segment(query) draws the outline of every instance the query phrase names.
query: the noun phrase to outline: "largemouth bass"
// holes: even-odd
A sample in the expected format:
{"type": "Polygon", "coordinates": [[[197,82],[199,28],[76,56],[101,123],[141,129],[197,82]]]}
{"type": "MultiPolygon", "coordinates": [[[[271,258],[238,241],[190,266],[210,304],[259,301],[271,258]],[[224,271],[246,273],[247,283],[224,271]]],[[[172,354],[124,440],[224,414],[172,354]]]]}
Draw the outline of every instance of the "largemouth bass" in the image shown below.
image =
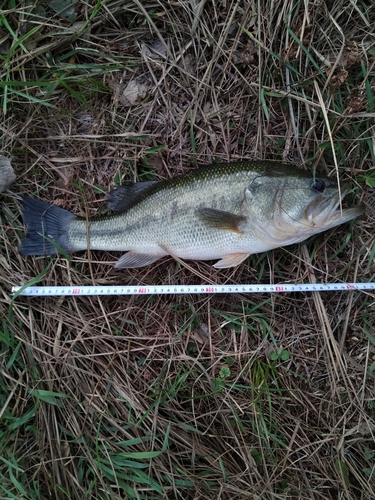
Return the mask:
{"type": "Polygon", "coordinates": [[[342,207],[341,202],[350,187],[343,183],[339,185],[332,179],[322,178],[288,164],[271,161],[242,161],[202,167],[191,172],[168,180],[132,184],[120,187],[108,194],[108,206],[119,213],[88,219],[76,216],[70,212],[45,202],[28,197],[23,200],[23,216],[27,230],[18,252],[24,255],[49,255],[57,253],[61,249],[68,253],[86,250],[126,251],[115,264],[115,268],[133,268],[149,265],[167,255],[196,260],[219,260],[214,265],[217,269],[235,266],[244,261],[249,255],[300,242],[311,236],[351,220],[363,213],[363,206],[342,207]]]}

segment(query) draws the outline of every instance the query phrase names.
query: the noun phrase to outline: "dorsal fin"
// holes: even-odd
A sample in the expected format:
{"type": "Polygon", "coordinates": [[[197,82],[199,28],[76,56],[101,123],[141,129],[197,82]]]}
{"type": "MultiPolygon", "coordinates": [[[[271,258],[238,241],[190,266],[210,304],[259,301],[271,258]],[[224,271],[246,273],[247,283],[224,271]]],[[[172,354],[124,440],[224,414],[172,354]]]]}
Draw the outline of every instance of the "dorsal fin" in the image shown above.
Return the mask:
{"type": "Polygon", "coordinates": [[[133,183],[117,187],[105,195],[105,200],[106,206],[112,210],[117,212],[121,212],[127,209],[131,205],[135,202],[138,197],[143,194],[160,181],[147,181],[141,182],[133,183]]]}

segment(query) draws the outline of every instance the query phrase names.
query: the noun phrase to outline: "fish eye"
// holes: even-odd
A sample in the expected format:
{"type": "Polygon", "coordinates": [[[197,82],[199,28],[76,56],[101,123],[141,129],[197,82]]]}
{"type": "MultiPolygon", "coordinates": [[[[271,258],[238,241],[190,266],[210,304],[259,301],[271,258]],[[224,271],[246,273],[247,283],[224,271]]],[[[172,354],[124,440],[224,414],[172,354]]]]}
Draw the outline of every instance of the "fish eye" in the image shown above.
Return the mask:
{"type": "Polygon", "coordinates": [[[323,192],[325,189],[326,185],[324,181],[322,180],[317,179],[313,179],[311,184],[311,188],[316,191],[319,192],[323,192]]]}

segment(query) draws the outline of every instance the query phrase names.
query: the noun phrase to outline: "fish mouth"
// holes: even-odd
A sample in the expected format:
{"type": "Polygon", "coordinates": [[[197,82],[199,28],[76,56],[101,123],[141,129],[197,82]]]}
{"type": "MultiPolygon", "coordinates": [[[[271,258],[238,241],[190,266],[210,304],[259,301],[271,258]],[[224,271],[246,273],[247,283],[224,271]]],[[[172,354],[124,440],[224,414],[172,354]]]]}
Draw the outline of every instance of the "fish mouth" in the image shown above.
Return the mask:
{"type": "Polygon", "coordinates": [[[341,188],[340,192],[336,193],[330,197],[325,199],[311,207],[310,208],[307,215],[308,219],[316,225],[320,225],[326,229],[331,228],[349,221],[361,215],[364,211],[364,205],[356,205],[345,207],[343,205],[344,198],[350,190],[350,186],[344,185],[341,188]]]}

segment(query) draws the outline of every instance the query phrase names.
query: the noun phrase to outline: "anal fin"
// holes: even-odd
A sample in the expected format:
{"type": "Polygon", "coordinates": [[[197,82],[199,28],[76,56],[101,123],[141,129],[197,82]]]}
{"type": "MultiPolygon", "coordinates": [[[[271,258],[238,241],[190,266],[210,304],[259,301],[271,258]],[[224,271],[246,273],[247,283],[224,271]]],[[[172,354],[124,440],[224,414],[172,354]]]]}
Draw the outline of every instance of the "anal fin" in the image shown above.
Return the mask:
{"type": "Polygon", "coordinates": [[[216,263],[212,266],[215,268],[223,269],[224,268],[234,267],[238,265],[244,261],[250,254],[246,253],[232,253],[224,256],[216,263]]]}
{"type": "Polygon", "coordinates": [[[121,256],[114,266],[114,268],[120,269],[123,268],[134,268],[143,267],[151,264],[159,260],[163,255],[150,254],[140,253],[130,251],[125,254],[121,256]]]}

